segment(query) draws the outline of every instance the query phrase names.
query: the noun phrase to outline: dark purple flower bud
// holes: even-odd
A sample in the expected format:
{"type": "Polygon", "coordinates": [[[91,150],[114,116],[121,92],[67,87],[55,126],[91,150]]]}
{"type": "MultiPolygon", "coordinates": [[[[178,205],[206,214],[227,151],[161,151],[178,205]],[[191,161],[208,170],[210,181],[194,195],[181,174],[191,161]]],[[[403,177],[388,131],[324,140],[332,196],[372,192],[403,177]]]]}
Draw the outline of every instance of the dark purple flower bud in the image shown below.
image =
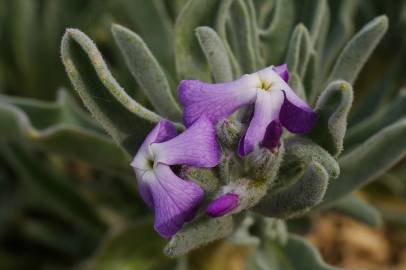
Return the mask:
{"type": "Polygon", "coordinates": [[[229,193],[227,194],[222,195],[211,202],[208,206],[206,210],[207,215],[211,216],[212,217],[219,217],[224,215],[228,213],[237,207],[238,203],[239,197],[237,194],[229,193]]]}

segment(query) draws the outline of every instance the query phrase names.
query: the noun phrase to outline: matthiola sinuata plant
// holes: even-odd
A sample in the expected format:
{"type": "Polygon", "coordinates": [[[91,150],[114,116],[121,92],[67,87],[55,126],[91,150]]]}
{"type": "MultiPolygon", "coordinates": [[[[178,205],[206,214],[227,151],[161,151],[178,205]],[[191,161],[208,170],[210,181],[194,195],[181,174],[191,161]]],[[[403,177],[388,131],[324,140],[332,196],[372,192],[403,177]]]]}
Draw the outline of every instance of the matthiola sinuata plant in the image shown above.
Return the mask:
{"type": "Polygon", "coordinates": [[[178,257],[218,239],[226,238],[239,244],[251,246],[253,251],[247,259],[247,269],[269,269],[280,262],[293,269],[334,269],[320,260],[315,250],[302,238],[288,231],[286,225],[292,217],[305,217],[333,208],[373,225],[379,224],[379,216],[364,202],[350,193],[374,179],[404,156],[405,121],[400,118],[393,124],[388,124],[359,142],[344,148],[348,114],[352,105],[353,95],[352,85],[361,69],[387,29],[389,20],[384,16],[376,17],[351,38],[352,21],[348,16],[356,8],[349,0],[339,5],[339,15],[330,22],[329,2],[321,0],[311,1],[311,8],[302,7],[302,1],[284,0],[273,1],[213,0],[190,0],[176,13],[176,22],[170,31],[175,49],[173,62],[156,58],[140,36],[128,29],[114,24],[111,30],[129,69],[146,97],[147,102],[136,100],[114,79],[98,49],[91,39],[77,29],[67,29],[62,41],[62,59],[70,79],[85,105],[118,145],[123,149],[135,172],[140,196],[155,213],[155,231],[169,240],[164,249],[165,254],[171,257],[178,257]],[[298,10],[305,10],[307,15],[305,24],[299,22],[294,12],[298,10]],[[378,160],[375,156],[384,149],[392,153],[378,160]],[[283,259],[269,254],[284,254],[283,259]],[[370,168],[359,164],[374,164],[370,168]]]}

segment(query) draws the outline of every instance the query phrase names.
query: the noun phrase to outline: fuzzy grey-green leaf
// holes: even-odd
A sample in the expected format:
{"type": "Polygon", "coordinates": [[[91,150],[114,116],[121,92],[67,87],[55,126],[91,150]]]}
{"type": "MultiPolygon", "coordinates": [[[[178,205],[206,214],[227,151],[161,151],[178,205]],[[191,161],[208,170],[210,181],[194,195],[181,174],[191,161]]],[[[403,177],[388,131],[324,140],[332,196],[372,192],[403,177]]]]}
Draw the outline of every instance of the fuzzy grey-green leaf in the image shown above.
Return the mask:
{"type": "Polygon", "coordinates": [[[361,199],[354,195],[349,195],[336,202],[332,208],[332,210],[343,214],[351,217],[370,226],[375,227],[382,225],[382,218],[380,214],[377,209],[376,209],[365,201],[361,199]]]}
{"type": "Polygon", "coordinates": [[[328,82],[331,82],[339,79],[347,81],[352,84],[356,79],[358,75],[368,58],[375,48],[387,30],[388,28],[388,18],[385,16],[380,16],[371,21],[358,32],[348,43],[337,60],[329,77],[328,82]]]}
{"type": "Polygon", "coordinates": [[[365,185],[381,175],[394,165],[406,155],[406,119],[402,119],[384,129],[342,157],[339,161],[341,172],[340,177],[329,185],[323,204],[330,204],[352,192],[352,191],[365,185]]]}
{"type": "Polygon", "coordinates": [[[166,76],[159,64],[144,42],[138,35],[126,28],[119,25],[113,25],[112,30],[115,40],[119,47],[129,69],[143,90],[156,111],[164,117],[176,121],[181,119],[181,113],[179,105],[173,96],[166,76]]]}
{"type": "Polygon", "coordinates": [[[281,189],[276,193],[267,195],[253,210],[266,216],[286,219],[302,215],[310,209],[320,203],[322,200],[327,188],[329,177],[328,173],[320,163],[312,162],[298,181],[291,186],[281,189]]]}
{"type": "Polygon", "coordinates": [[[209,64],[211,72],[214,78],[215,83],[222,82],[231,81],[233,78],[232,68],[230,60],[226,49],[221,39],[213,29],[209,27],[198,27],[196,30],[196,34],[203,51],[209,64]]]}
{"type": "Polygon", "coordinates": [[[72,83],[87,108],[119,145],[128,151],[130,155],[134,155],[152,125],[161,119],[158,115],[142,106],[130,97],[112,76],[98,49],[91,39],[79,30],[73,29],[68,29],[63,37],[61,48],[62,59],[67,72],[72,83]]]}
{"type": "Polygon", "coordinates": [[[212,218],[202,217],[199,219],[188,224],[180,231],[174,236],[171,239],[164,249],[165,254],[170,257],[177,257],[183,255],[192,250],[218,239],[223,238],[231,234],[234,228],[234,224],[232,216],[226,216],[224,217],[216,218],[212,218]]]}
{"type": "Polygon", "coordinates": [[[220,1],[218,0],[190,0],[183,8],[176,20],[175,27],[175,47],[176,67],[179,79],[199,79],[203,81],[209,81],[210,79],[208,68],[204,60],[204,56],[199,47],[198,42],[194,34],[195,29],[200,26],[209,25],[213,22],[214,18],[211,16],[216,9],[220,1]]]}
{"type": "Polygon", "coordinates": [[[315,109],[318,119],[315,126],[307,136],[323,147],[334,156],[338,156],[343,148],[343,142],[347,127],[347,120],[348,114],[352,105],[353,97],[353,91],[351,85],[344,81],[335,81],[330,84],[318,99],[315,109]]]}
{"type": "Polygon", "coordinates": [[[306,71],[309,59],[313,49],[311,42],[310,35],[307,29],[304,25],[300,23],[295,28],[291,37],[286,58],[286,62],[288,66],[290,72],[298,74],[302,79],[306,71]]]}

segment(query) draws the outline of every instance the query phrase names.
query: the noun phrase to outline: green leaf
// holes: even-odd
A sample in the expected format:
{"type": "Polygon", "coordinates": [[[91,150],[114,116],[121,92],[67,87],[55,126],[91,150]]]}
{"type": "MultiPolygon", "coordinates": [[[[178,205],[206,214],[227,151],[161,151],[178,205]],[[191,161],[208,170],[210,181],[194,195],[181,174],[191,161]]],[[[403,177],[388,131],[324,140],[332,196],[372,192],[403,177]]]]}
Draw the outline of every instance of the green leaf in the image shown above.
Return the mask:
{"type": "Polygon", "coordinates": [[[230,34],[233,36],[232,43],[231,43],[233,51],[239,61],[243,73],[251,73],[257,71],[257,63],[255,43],[253,38],[255,34],[254,31],[257,30],[253,27],[248,8],[245,2],[241,0],[234,0],[230,10],[230,26],[233,27],[230,34]]]}
{"type": "MultiPolygon", "coordinates": [[[[149,1],[141,0],[133,0],[131,1],[113,1],[116,2],[121,2],[124,4],[118,10],[117,19],[121,19],[125,13],[125,15],[137,31],[137,34],[142,37],[147,45],[163,67],[169,71],[174,69],[173,50],[174,52],[174,34],[173,23],[171,20],[164,2],[153,0],[149,1]]],[[[112,13],[109,9],[108,13],[112,13]]]]}
{"type": "Polygon", "coordinates": [[[354,16],[359,4],[360,0],[344,0],[340,1],[329,1],[332,16],[331,21],[330,29],[328,33],[325,50],[322,59],[323,66],[321,78],[325,77],[331,69],[332,64],[337,57],[339,53],[345,45],[345,44],[350,37],[354,30],[354,16]]]}
{"type": "Polygon", "coordinates": [[[44,161],[32,156],[20,147],[9,145],[0,145],[0,152],[7,162],[14,170],[23,182],[23,188],[27,195],[24,198],[25,203],[32,207],[42,207],[48,209],[74,224],[74,225],[86,231],[87,234],[94,242],[104,230],[106,225],[92,204],[73,186],[71,182],[62,175],[51,169],[44,161]]]}
{"type": "Polygon", "coordinates": [[[274,217],[286,219],[296,217],[302,215],[321,202],[326,191],[329,177],[327,172],[321,164],[316,162],[311,162],[300,179],[295,183],[272,194],[268,194],[253,210],[263,215],[270,217],[274,217]]]}
{"type": "Polygon", "coordinates": [[[377,132],[391,124],[406,116],[406,89],[403,89],[399,94],[394,100],[394,101],[388,104],[382,109],[377,111],[361,122],[355,125],[350,128],[347,135],[345,139],[345,144],[348,148],[364,141],[377,132]]]}
{"type": "Polygon", "coordinates": [[[284,168],[289,170],[289,165],[293,162],[298,162],[302,164],[308,164],[311,162],[316,162],[321,164],[326,170],[330,178],[337,178],[340,173],[340,168],[336,160],[324,149],[317,144],[309,140],[297,137],[292,137],[294,138],[286,139],[284,142],[286,153],[284,157],[284,160],[288,168],[284,168]]]}
{"type": "Polygon", "coordinates": [[[332,206],[332,210],[343,214],[351,217],[372,227],[377,227],[382,225],[382,218],[380,214],[377,209],[376,209],[370,204],[354,195],[349,195],[337,202],[332,206]]]}
{"type": "Polygon", "coordinates": [[[212,15],[218,6],[220,0],[190,0],[183,8],[176,21],[175,26],[175,35],[176,67],[178,74],[178,79],[198,79],[204,81],[209,81],[210,79],[209,73],[204,56],[201,51],[197,40],[194,34],[195,29],[199,26],[206,25],[210,25],[213,20],[212,15]]]}
{"type": "Polygon", "coordinates": [[[286,58],[286,62],[289,68],[289,72],[296,73],[302,78],[303,78],[306,71],[310,56],[313,50],[311,42],[310,35],[306,27],[300,22],[295,28],[291,37],[287,54],[286,58]]]}
{"type": "Polygon", "coordinates": [[[387,30],[388,28],[388,18],[385,16],[381,16],[376,18],[363,27],[348,43],[337,60],[329,76],[328,83],[339,79],[348,81],[350,84],[354,83],[359,73],[369,57],[387,30]]]}
{"type": "Polygon", "coordinates": [[[274,10],[274,14],[271,22],[267,28],[260,32],[260,37],[264,45],[263,49],[265,56],[266,61],[266,65],[271,65],[281,63],[285,55],[287,45],[289,41],[291,30],[295,22],[295,13],[294,0],[276,0],[274,10]]]}
{"type": "Polygon", "coordinates": [[[248,262],[247,269],[254,270],[270,270],[268,269],[277,270],[308,270],[339,270],[339,269],[328,265],[323,261],[321,256],[315,247],[314,247],[303,238],[295,235],[290,234],[286,244],[281,244],[274,241],[267,240],[262,248],[258,249],[251,257],[248,262]]]}
{"type": "Polygon", "coordinates": [[[75,29],[68,29],[63,38],[61,47],[62,59],[70,79],[72,83],[85,105],[96,119],[101,124],[117,143],[123,147],[130,155],[134,155],[146,135],[155,123],[161,119],[157,114],[143,107],[128,95],[112,76],[95,44],[83,33],[75,29]]]}
{"type": "Polygon", "coordinates": [[[127,65],[132,74],[143,90],[156,111],[162,116],[172,120],[181,120],[181,113],[180,108],[173,96],[166,76],[159,64],[142,39],[138,35],[126,28],[119,25],[113,25],[112,30],[115,40],[121,51],[127,65]]]}
{"type": "Polygon", "coordinates": [[[312,2],[311,0],[311,5],[310,9],[312,13],[309,17],[311,18],[311,21],[309,25],[309,30],[311,39],[314,45],[323,36],[324,28],[326,27],[325,23],[326,23],[325,19],[328,18],[328,4],[327,0],[313,0],[312,2]]]}
{"type": "Polygon", "coordinates": [[[289,84],[289,85],[295,92],[298,96],[304,100],[307,100],[305,90],[301,79],[297,73],[290,73],[289,84]]]}
{"type": "Polygon", "coordinates": [[[128,165],[129,161],[129,157],[108,138],[95,122],[82,111],[81,109],[65,91],[60,91],[56,102],[45,102],[24,98],[1,96],[0,107],[0,129],[4,131],[0,136],[1,140],[23,144],[29,143],[32,146],[38,147],[44,150],[61,155],[68,158],[79,159],[97,167],[110,170],[121,173],[129,171],[128,165]]]}
{"type": "Polygon", "coordinates": [[[231,6],[233,4],[234,0],[223,0],[225,1],[221,1],[218,9],[217,16],[215,22],[215,28],[225,47],[229,56],[229,59],[232,67],[233,73],[234,78],[237,78],[241,76],[241,68],[234,54],[231,49],[228,39],[226,28],[229,18],[231,6]]]}
{"type": "Polygon", "coordinates": [[[112,231],[104,238],[96,252],[97,253],[82,265],[81,269],[86,270],[110,270],[114,269],[127,270],[131,270],[135,269],[140,270],[167,269],[165,267],[174,263],[162,254],[162,248],[164,244],[164,240],[159,237],[153,229],[153,225],[149,222],[139,222],[112,231]]]}
{"type": "Polygon", "coordinates": [[[353,97],[353,91],[351,85],[344,81],[335,81],[330,84],[318,99],[315,110],[318,116],[318,119],[315,126],[307,136],[327,150],[334,156],[338,156],[343,148],[343,142],[347,127],[347,120],[348,114],[352,105],[353,97]]]}
{"type": "Polygon", "coordinates": [[[385,128],[373,136],[350,152],[344,155],[339,161],[341,172],[340,177],[329,185],[323,204],[330,204],[372,181],[381,175],[399,161],[406,155],[406,119],[403,119],[385,128]]]}
{"type": "Polygon", "coordinates": [[[223,216],[225,217],[213,218],[202,217],[188,224],[180,231],[174,236],[171,239],[165,248],[164,251],[165,254],[170,257],[176,257],[183,255],[192,250],[229,235],[233,232],[234,226],[233,218],[230,216],[223,216]]]}
{"type": "Polygon", "coordinates": [[[214,78],[215,83],[222,82],[231,81],[233,78],[233,74],[230,60],[228,55],[227,50],[222,41],[215,31],[209,27],[198,27],[196,30],[196,34],[203,51],[209,64],[211,72],[214,78]]]}

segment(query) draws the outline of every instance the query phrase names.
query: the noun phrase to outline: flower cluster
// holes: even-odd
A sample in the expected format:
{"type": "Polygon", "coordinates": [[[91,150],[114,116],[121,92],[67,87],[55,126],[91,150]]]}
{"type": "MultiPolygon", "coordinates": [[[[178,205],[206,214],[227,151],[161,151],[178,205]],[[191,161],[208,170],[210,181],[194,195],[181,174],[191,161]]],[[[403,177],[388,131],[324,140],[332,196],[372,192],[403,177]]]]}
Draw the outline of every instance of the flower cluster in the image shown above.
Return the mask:
{"type": "MultiPolygon", "coordinates": [[[[203,168],[211,168],[217,166],[221,159],[221,149],[217,141],[216,126],[220,121],[226,119],[242,108],[249,108],[248,112],[252,112],[248,121],[246,130],[240,139],[237,152],[240,157],[244,157],[259,148],[266,148],[272,151],[279,147],[283,126],[291,133],[301,134],[306,133],[315,125],[316,115],[310,107],[294,93],[287,83],[289,75],[286,65],[269,67],[252,74],[247,74],[234,81],[216,84],[205,83],[197,80],[182,80],[178,88],[179,99],[184,108],[183,119],[186,130],[178,136],[174,126],[171,122],[164,120],[160,121],[147,137],[131,164],[135,171],[138,182],[138,189],[143,199],[150,208],[154,209],[155,217],[154,229],[164,237],[170,237],[180,230],[183,224],[193,219],[203,200],[204,190],[196,183],[179,177],[174,171],[175,165],[186,165],[203,168]]],[[[239,195],[234,192],[224,192],[207,205],[206,212],[210,217],[223,216],[239,206],[239,195]]]]}

